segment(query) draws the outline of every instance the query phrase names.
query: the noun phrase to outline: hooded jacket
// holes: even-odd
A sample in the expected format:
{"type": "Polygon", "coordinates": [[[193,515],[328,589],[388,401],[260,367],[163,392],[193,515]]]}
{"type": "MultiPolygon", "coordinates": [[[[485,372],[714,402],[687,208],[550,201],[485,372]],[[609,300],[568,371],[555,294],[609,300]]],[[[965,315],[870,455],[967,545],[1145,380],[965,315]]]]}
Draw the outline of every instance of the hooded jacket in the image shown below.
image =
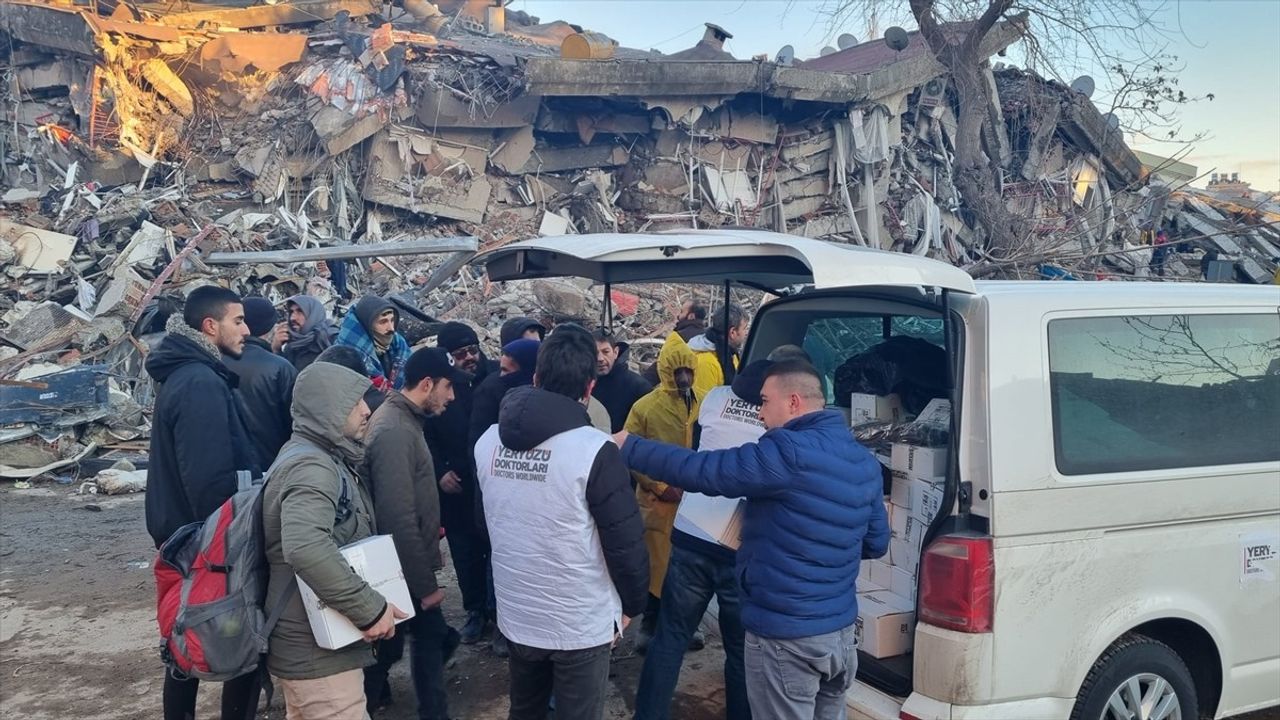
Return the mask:
{"type": "Polygon", "coordinates": [[[374,509],[380,533],[392,535],[411,596],[419,601],[438,590],[435,574],[442,567],[439,549],[440,506],[433,461],[420,428],[426,417],[425,411],[398,392],[392,392],[371,418],[365,441],[366,475],[374,502],[374,509]]]}
{"type": "Polygon", "coordinates": [[[475,457],[485,514],[488,518],[499,626],[510,640],[536,648],[568,650],[599,646],[612,640],[619,613],[634,617],[644,610],[649,577],[642,525],[631,491],[628,474],[607,434],[591,427],[584,406],[570,398],[531,386],[512,389],[503,400],[499,423],[485,432],[476,446],[475,457]]]}
{"type": "MultiPolygon", "coordinates": [[[[699,413],[700,403],[704,394],[695,388],[690,393],[687,401],[676,386],[675,375],[677,368],[693,368],[697,365],[694,354],[680,336],[673,332],[666,339],[658,358],[659,385],[635,402],[625,424],[625,429],[634,435],[687,448],[692,446],[693,427],[699,413]]],[[[660,497],[667,489],[667,483],[632,469],[636,483],[636,496],[645,528],[645,541],[649,554],[650,578],[650,594],[660,598],[671,548],[670,537],[678,503],[664,501],[660,497]]]]}
{"type": "Polygon", "coordinates": [[[744,627],[759,636],[784,639],[815,636],[849,627],[857,618],[856,580],[861,559],[884,556],[890,535],[883,499],[883,483],[879,464],[871,454],[853,439],[843,414],[824,410],[804,415],[763,434],[757,442],[730,449],[696,452],[632,436],[622,448],[627,466],[662,478],[677,486],[708,495],[746,498],[736,565],[744,627]]]}
{"type": "MultiPolygon", "coordinates": [[[[370,381],[351,370],[331,363],[314,363],[298,377],[292,411],[295,432],[281,451],[280,460],[272,467],[262,495],[265,556],[271,568],[265,607],[274,608],[290,588],[295,575],[305,581],[323,603],[337,610],[361,630],[373,626],[388,608],[385,599],[354,572],[338,549],[376,533],[369,490],[356,471],[364,458],[360,444],[343,436],[346,418],[368,389],[370,381]],[[344,508],[341,501],[345,485],[348,502],[344,508]]],[[[372,646],[361,641],[333,651],[317,646],[299,593],[294,591],[269,639],[268,668],[272,675],[286,679],[317,679],[366,666],[373,663],[372,646]]]]}
{"type": "MultiPolygon", "coordinates": [[[[704,333],[707,327],[705,321],[689,318],[685,318],[676,323],[674,330],[687,344],[695,337],[704,333]]],[[[644,369],[641,376],[651,387],[659,383],[656,361],[644,369]]]]}
{"type": "Polygon", "coordinates": [[[704,393],[709,392],[712,388],[730,383],[738,367],[738,358],[736,353],[731,353],[734,372],[731,372],[726,381],[726,374],[721,364],[719,350],[715,342],[705,333],[689,340],[689,346],[695,353],[697,360],[695,387],[704,393]]]}
{"type": "Polygon", "coordinates": [[[289,361],[272,353],[269,343],[257,337],[247,337],[242,354],[238,359],[223,354],[222,361],[238,378],[238,390],[245,412],[245,423],[262,466],[269,466],[292,433],[292,420],[290,412],[294,385],[298,372],[289,361]]]}
{"type": "Polygon", "coordinates": [[[500,345],[504,348],[510,343],[523,337],[524,333],[530,329],[538,330],[540,340],[545,334],[546,328],[538,321],[529,317],[514,317],[504,322],[500,330],[500,345]]]}
{"type": "Polygon", "coordinates": [[[336,344],[351,346],[363,355],[367,375],[379,390],[402,389],[404,384],[403,368],[411,352],[407,342],[399,332],[393,332],[387,348],[383,351],[377,347],[372,329],[380,315],[390,310],[398,327],[400,318],[398,309],[386,299],[371,295],[362,298],[344,319],[336,344]]]}
{"type": "Polygon", "coordinates": [[[166,325],[167,334],[144,364],[149,375],[160,385],[153,414],[145,507],[147,529],[158,547],[183,525],[204,520],[238,490],[238,470],[257,478],[261,471],[244,419],[244,410],[234,392],[239,380],[221,361],[218,349],[202,334],[186,325],[180,313],[170,317],[166,325]]]}
{"type": "Polygon", "coordinates": [[[286,307],[291,304],[299,307],[305,318],[305,322],[300,330],[289,329],[289,339],[280,353],[300,372],[305,369],[326,349],[332,345],[337,330],[329,321],[328,314],[322,302],[316,297],[303,294],[290,297],[286,302],[286,307]]]}
{"type": "Polygon", "coordinates": [[[629,368],[629,354],[630,346],[624,342],[616,343],[617,356],[609,374],[598,377],[592,395],[604,405],[611,419],[611,432],[617,432],[622,430],[633,406],[639,399],[652,390],[654,386],[629,368]]]}

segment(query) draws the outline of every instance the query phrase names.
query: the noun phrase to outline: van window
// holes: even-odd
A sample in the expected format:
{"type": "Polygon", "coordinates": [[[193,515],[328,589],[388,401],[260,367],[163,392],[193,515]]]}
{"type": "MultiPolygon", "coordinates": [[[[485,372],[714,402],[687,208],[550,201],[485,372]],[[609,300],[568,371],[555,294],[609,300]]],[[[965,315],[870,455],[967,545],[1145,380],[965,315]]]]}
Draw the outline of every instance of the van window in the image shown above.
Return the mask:
{"type": "Polygon", "coordinates": [[[1280,460],[1280,353],[1280,314],[1104,316],[1100,317],[1053,320],[1048,325],[1050,380],[1056,461],[1060,473],[1074,475],[1220,465],[1280,460]]]}
{"type": "Polygon", "coordinates": [[[876,315],[809,316],[805,325],[802,346],[812,359],[815,367],[824,377],[828,403],[834,403],[835,374],[838,368],[852,357],[863,354],[891,337],[909,336],[943,347],[942,319],[908,315],[876,315]],[[887,318],[889,335],[885,335],[887,318]]]}

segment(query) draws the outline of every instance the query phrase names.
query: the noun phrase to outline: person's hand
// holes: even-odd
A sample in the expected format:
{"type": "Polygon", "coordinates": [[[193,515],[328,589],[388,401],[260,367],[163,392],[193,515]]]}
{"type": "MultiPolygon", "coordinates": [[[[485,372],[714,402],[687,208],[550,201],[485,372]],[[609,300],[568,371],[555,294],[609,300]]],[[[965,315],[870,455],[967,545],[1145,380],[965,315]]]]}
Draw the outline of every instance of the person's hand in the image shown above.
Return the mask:
{"type": "Polygon", "coordinates": [[[669,485],[662,493],[658,495],[659,499],[665,502],[672,503],[678,503],[682,499],[683,493],[682,489],[669,485]]]}
{"type": "Polygon", "coordinates": [[[408,618],[408,615],[393,604],[388,603],[386,610],[374,625],[363,631],[363,638],[365,642],[371,643],[376,641],[393,637],[395,633],[395,620],[408,618]]]}
{"type": "Polygon", "coordinates": [[[449,471],[439,479],[439,485],[442,491],[451,494],[457,494],[461,493],[463,489],[461,480],[455,471],[449,471]]]}
{"type": "Polygon", "coordinates": [[[271,345],[273,353],[278,354],[289,339],[289,327],[287,322],[280,322],[275,325],[271,345]]]}
{"type": "Polygon", "coordinates": [[[421,608],[424,610],[430,610],[438,607],[443,603],[444,597],[443,589],[437,589],[435,592],[421,599],[421,608]]]}
{"type": "Polygon", "coordinates": [[[624,445],[629,437],[630,432],[623,430],[613,434],[612,438],[615,444],[620,448],[624,445]]]}
{"type": "Polygon", "coordinates": [[[627,616],[623,615],[620,621],[618,630],[613,641],[613,645],[615,648],[621,640],[631,622],[631,618],[627,616]]]}

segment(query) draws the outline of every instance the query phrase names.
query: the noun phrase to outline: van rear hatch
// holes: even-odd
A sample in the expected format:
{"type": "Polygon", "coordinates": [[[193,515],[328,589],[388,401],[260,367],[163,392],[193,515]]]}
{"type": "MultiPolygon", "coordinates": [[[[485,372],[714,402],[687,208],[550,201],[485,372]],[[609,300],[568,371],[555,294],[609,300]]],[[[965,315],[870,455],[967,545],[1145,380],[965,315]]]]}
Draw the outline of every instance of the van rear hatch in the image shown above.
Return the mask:
{"type": "MultiPolygon", "coordinates": [[[[927,258],[750,229],[715,230],[686,230],[645,234],[601,234],[548,237],[519,242],[482,254],[477,261],[484,263],[490,280],[497,281],[579,276],[607,285],[626,283],[662,283],[738,285],[782,296],[795,296],[802,290],[844,297],[874,298],[895,303],[929,304],[945,318],[948,293],[977,294],[973,279],[960,268],[927,258]]],[[[911,692],[911,655],[881,659],[862,658],[859,678],[899,697],[911,692]]],[[[749,359],[770,349],[758,347],[760,326],[755,324],[745,346],[749,359]]],[[[951,477],[947,497],[953,505],[959,479],[951,477]]],[[[869,692],[883,702],[890,696],[869,692]]]]}

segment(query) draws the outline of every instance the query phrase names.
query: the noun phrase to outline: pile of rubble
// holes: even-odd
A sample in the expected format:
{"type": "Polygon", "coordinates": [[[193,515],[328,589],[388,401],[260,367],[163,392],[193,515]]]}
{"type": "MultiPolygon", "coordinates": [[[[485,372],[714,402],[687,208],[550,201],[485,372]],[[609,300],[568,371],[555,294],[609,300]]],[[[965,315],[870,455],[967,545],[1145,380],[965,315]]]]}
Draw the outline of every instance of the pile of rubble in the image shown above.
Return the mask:
{"type": "MultiPolygon", "coordinates": [[[[952,181],[955,93],[917,35],[899,53],[873,41],[805,62],[734,59],[723,47],[730,33],[712,24],[696,47],[671,55],[632,50],[565,22],[546,22],[483,0],[408,0],[393,9],[365,0],[307,0],[255,6],[184,5],[182,13],[120,3],[86,7],[17,0],[0,8],[0,57],[8,57],[0,151],[0,378],[0,427],[27,423],[0,438],[0,471],[51,457],[13,459],[7,437],[50,423],[7,413],[39,367],[96,368],[92,404],[58,408],[75,435],[57,459],[145,438],[145,419],[122,399],[147,408],[151,390],[140,365],[165,303],[196,285],[216,282],[279,302],[298,291],[318,295],[336,312],[365,292],[389,295],[403,309],[411,342],[426,339],[441,320],[465,319],[489,333],[514,314],[595,323],[602,313],[599,293],[569,280],[491,285],[469,261],[476,252],[537,235],[747,226],[934,257],[963,266],[988,263],[983,229],[974,223],[952,181]]],[[[1084,96],[1026,71],[990,71],[995,124],[983,147],[1003,172],[1005,201],[1034,225],[1033,253],[998,268],[1005,276],[1147,277],[1154,229],[1173,227],[1181,243],[1168,277],[1184,277],[1209,246],[1247,282],[1268,282],[1280,257],[1276,233],[1192,195],[1154,186],[1115,129],[1084,96]]],[[[613,289],[614,318],[635,338],[660,334],[685,289],[658,286],[613,289]]],[[[994,55],[1022,37],[1026,23],[1016,18],[995,27],[982,48],[994,55]]]]}

